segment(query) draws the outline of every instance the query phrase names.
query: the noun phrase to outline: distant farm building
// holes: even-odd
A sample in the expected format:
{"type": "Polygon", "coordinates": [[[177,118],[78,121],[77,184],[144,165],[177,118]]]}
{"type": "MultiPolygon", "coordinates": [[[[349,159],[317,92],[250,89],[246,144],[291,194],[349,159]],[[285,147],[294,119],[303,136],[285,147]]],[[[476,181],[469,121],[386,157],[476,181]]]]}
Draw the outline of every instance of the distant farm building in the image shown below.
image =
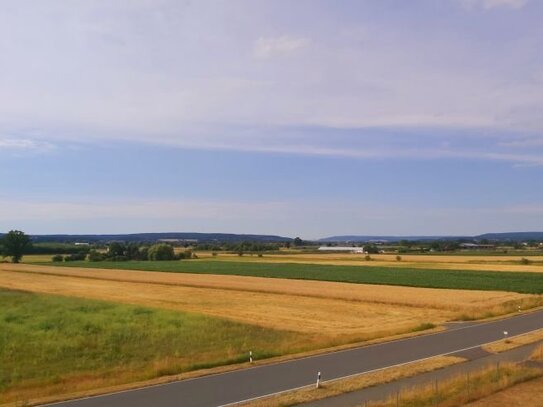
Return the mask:
{"type": "Polygon", "coordinates": [[[319,251],[340,252],[345,252],[363,254],[365,253],[364,248],[365,247],[356,247],[336,246],[322,246],[318,248],[319,251]]]}

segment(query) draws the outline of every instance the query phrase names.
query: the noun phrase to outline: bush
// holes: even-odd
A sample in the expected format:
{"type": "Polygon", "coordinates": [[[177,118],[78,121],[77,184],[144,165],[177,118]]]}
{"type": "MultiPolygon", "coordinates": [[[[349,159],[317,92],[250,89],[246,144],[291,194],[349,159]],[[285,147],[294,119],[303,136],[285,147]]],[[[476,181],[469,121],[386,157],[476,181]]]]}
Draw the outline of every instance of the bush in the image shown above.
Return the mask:
{"type": "Polygon", "coordinates": [[[64,261],[64,257],[62,255],[58,254],[52,257],[52,262],[60,262],[64,261]]]}
{"type": "Polygon", "coordinates": [[[218,253],[216,252],[212,252],[212,256],[215,257],[219,256],[218,255],[218,253]]]}
{"type": "Polygon", "coordinates": [[[74,253],[64,257],[64,261],[81,261],[85,260],[87,256],[86,253],[74,253]]]}
{"type": "Polygon", "coordinates": [[[148,254],[149,250],[149,248],[145,246],[139,248],[139,256],[140,260],[148,260],[149,258],[148,254]]]}
{"type": "Polygon", "coordinates": [[[527,265],[531,263],[532,262],[528,259],[523,257],[522,259],[521,257],[520,263],[524,265],[527,265]]]}
{"type": "Polygon", "coordinates": [[[366,261],[368,261],[372,260],[370,255],[366,255],[365,258],[366,261]]]}
{"type": "Polygon", "coordinates": [[[171,260],[175,259],[174,250],[172,246],[165,243],[158,243],[160,244],[155,244],[150,247],[148,251],[148,256],[149,260],[161,261],[166,260],[171,260]]]}
{"type": "Polygon", "coordinates": [[[174,258],[176,260],[189,259],[193,258],[197,258],[198,257],[194,254],[193,253],[191,249],[186,249],[185,252],[181,252],[175,255],[174,258]]]}
{"type": "Polygon", "coordinates": [[[397,255],[396,258],[397,261],[401,261],[402,259],[403,258],[399,255],[397,255]]]}
{"type": "Polygon", "coordinates": [[[379,252],[379,248],[374,244],[365,244],[363,248],[366,253],[373,254],[378,254],[379,252]]]}
{"type": "Polygon", "coordinates": [[[96,250],[93,250],[89,252],[88,259],[90,262],[94,262],[103,261],[106,259],[106,255],[102,253],[97,252],[96,250]]]}

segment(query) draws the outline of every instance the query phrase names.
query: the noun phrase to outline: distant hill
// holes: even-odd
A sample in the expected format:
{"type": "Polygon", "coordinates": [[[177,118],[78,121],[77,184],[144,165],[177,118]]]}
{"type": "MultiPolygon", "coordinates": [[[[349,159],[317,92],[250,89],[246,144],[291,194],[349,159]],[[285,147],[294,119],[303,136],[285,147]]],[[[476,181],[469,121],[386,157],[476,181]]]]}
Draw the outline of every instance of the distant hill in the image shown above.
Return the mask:
{"type": "Polygon", "coordinates": [[[396,242],[401,240],[418,241],[447,240],[468,239],[472,239],[472,237],[460,236],[391,236],[369,235],[341,235],[339,236],[333,236],[324,238],[317,240],[320,242],[366,242],[373,241],[396,242]]]}
{"type": "Polygon", "coordinates": [[[240,234],[216,233],[183,233],[173,232],[171,233],[147,233],[125,234],[91,234],[75,235],[65,234],[43,235],[32,235],[32,241],[37,242],[87,242],[91,243],[100,242],[118,241],[131,242],[153,242],[164,239],[179,240],[195,240],[199,242],[239,242],[243,241],[262,242],[286,242],[294,240],[292,238],[272,235],[240,234]]]}
{"type": "Polygon", "coordinates": [[[507,232],[505,233],[488,233],[476,236],[475,239],[484,239],[498,241],[523,241],[530,240],[543,241],[543,232],[507,232]]]}
{"type": "MultiPolygon", "coordinates": [[[[32,241],[37,242],[87,242],[91,243],[116,241],[135,242],[153,242],[164,239],[181,240],[192,240],[200,242],[239,242],[243,241],[262,242],[292,242],[293,238],[274,235],[244,234],[218,233],[204,233],[172,232],[170,233],[147,233],[125,234],[86,234],[76,235],[66,234],[32,235],[32,241]]],[[[543,241],[543,232],[508,232],[504,233],[489,233],[473,236],[454,236],[448,235],[433,236],[419,235],[405,236],[383,235],[346,235],[332,236],[316,240],[321,243],[348,242],[367,242],[371,241],[396,242],[401,240],[420,241],[449,240],[456,240],[479,241],[485,239],[491,241],[526,241],[530,240],[543,241]]],[[[0,238],[4,235],[0,232],[0,238]]]]}
{"type": "Polygon", "coordinates": [[[401,240],[418,241],[449,240],[479,240],[486,239],[490,241],[523,241],[530,240],[543,241],[543,232],[511,232],[507,233],[489,233],[473,236],[389,236],[367,235],[350,235],[332,236],[317,240],[324,243],[330,242],[366,242],[373,241],[396,242],[401,240]]]}

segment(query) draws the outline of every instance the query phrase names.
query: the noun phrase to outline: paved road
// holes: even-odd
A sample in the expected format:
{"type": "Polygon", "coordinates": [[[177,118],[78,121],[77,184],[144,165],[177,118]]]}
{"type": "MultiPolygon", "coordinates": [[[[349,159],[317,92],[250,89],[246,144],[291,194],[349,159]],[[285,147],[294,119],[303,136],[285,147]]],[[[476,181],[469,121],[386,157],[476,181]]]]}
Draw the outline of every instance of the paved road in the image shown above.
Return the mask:
{"type": "MultiPolygon", "coordinates": [[[[373,402],[396,397],[399,393],[400,399],[405,391],[409,392],[410,390],[434,385],[437,380],[439,389],[444,381],[455,378],[463,378],[468,381],[468,371],[472,376],[487,368],[496,369],[494,373],[499,374],[498,363],[520,363],[526,361],[537,347],[541,345],[541,342],[527,345],[497,354],[491,354],[484,352],[479,348],[475,348],[478,352],[468,351],[459,353],[469,358],[470,354],[475,358],[463,363],[452,365],[448,367],[387,383],[378,385],[328,398],[303,404],[300,407],[354,407],[361,406],[368,402],[368,406],[373,402]]],[[[529,362],[530,367],[543,368],[543,364],[539,362],[529,362]]],[[[473,387],[464,386],[463,390],[467,396],[473,387]]]]}
{"type": "Polygon", "coordinates": [[[505,330],[511,336],[543,328],[543,310],[502,320],[460,327],[434,334],[304,358],[276,364],[257,367],[156,386],[107,395],[55,404],[64,407],[148,407],[198,407],[219,406],[308,385],[314,383],[318,371],[322,371],[322,379],[326,380],[369,371],[438,355],[446,354],[473,347],[503,338],[505,330]]]}

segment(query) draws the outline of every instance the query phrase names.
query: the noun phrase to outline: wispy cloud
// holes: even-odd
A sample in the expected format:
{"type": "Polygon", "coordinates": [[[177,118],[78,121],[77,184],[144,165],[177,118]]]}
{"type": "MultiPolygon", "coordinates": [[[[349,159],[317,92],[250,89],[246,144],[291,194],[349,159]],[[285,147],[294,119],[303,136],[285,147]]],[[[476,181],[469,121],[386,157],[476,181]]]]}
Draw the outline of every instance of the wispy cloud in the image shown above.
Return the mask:
{"type": "MultiPolygon", "coordinates": [[[[317,3],[313,6],[277,1],[252,6],[233,0],[227,3],[194,2],[182,3],[168,0],[161,2],[112,3],[106,7],[100,3],[42,2],[13,2],[0,13],[0,40],[1,66],[0,128],[19,135],[0,142],[0,148],[38,150],[58,140],[73,142],[118,141],[166,144],[180,147],[360,157],[453,157],[540,164],[541,150],[507,151],[507,143],[518,143],[518,134],[543,135],[543,81],[537,80],[543,62],[537,40],[543,34],[537,9],[522,0],[466,0],[466,6],[488,9],[502,7],[518,10],[504,18],[523,17],[510,22],[508,31],[492,19],[474,22],[463,12],[453,18],[438,7],[429,8],[441,22],[439,31],[418,17],[418,12],[407,18],[382,2],[370,7],[365,1],[339,7],[332,2],[317,3]],[[436,142],[405,136],[405,130],[427,134],[429,129],[435,129],[436,142]],[[357,129],[361,135],[345,141],[337,130],[357,129]],[[484,141],[488,133],[511,134],[493,143],[484,141]],[[383,130],[397,131],[397,138],[381,140],[383,130]],[[463,135],[482,142],[458,145],[463,135]],[[23,131],[29,127],[41,130],[41,135],[35,137],[23,131]],[[304,129],[305,136],[292,135],[291,128],[304,129]],[[353,21],[355,13],[373,18],[353,21]],[[402,21],[417,28],[406,29],[402,21]],[[326,19],[333,11],[335,19],[326,19]],[[236,21],[234,30],[228,22],[236,21]]],[[[424,7],[424,1],[412,7],[424,7]]]]}
{"type": "Polygon", "coordinates": [[[306,47],[310,44],[310,40],[306,38],[298,38],[285,35],[278,37],[266,37],[268,38],[260,37],[255,42],[253,51],[255,58],[268,58],[285,55],[289,54],[306,47]]]}
{"type": "Polygon", "coordinates": [[[31,151],[35,152],[36,151],[42,152],[53,149],[55,147],[52,143],[44,141],[21,138],[3,137],[0,136],[0,151],[5,150],[18,152],[31,151]]]}
{"type": "Polygon", "coordinates": [[[525,6],[528,2],[528,0],[460,0],[464,7],[469,8],[467,9],[477,8],[477,7],[489,10],[490,9],[500,8],[519,9],[525,6]]]}

